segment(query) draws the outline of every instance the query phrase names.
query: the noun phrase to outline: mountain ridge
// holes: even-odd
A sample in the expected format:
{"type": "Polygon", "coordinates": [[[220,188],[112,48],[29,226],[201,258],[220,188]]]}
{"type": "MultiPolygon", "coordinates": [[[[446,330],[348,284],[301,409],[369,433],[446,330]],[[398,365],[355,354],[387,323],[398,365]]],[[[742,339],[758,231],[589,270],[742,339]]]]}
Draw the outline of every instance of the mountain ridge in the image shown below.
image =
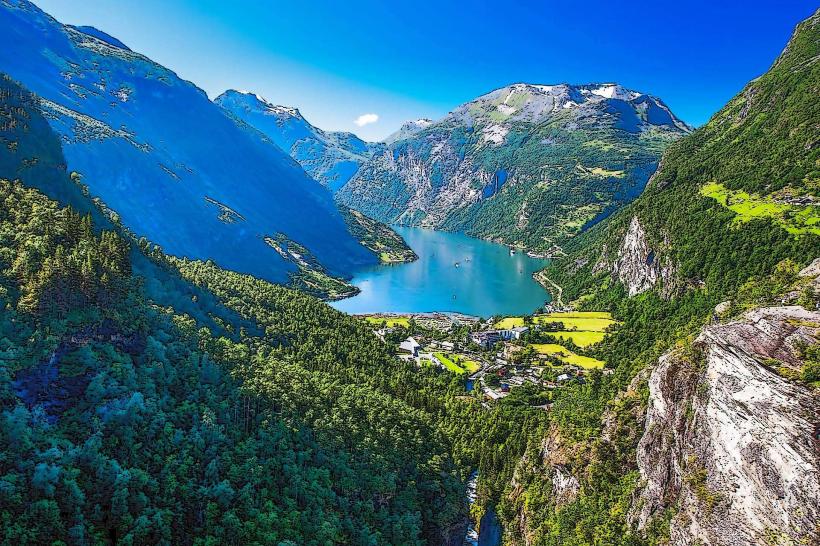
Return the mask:
{"type": "Polygon", "coordinates": [[[423,127],[415,127],[409,136],[396,140],[362,166],[353,178],[336,194],[337,201],[384,222],[451,230],[545,252],[611,213],[642,190],[667,145],[690,130],[659,98],[614,84],[556,85],[513,84],[496,89],[460,105],[441,119],[423,127]]]}
{"type": "Polygon", "coordinates": [[[305,119],[298,108],[276,105],[256,93],[247,91],[227,90],[214,99],[215,103],[233,116],[254,127],[270,138],[286,153],[292,157],[314,178],[333,191],[344,185],[363,162],[383,147],[378,143],[368,143],[352,133],[340,131],[326,131],[315,126],[305,119]]]}

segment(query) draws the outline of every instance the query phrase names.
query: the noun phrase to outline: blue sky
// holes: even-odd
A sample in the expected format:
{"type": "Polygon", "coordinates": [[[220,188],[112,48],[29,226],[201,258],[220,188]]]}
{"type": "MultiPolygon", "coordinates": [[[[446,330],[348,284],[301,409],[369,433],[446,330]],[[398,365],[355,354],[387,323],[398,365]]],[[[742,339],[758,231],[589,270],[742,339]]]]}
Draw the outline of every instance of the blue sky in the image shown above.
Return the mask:
{"type": "Polygon", "coordinates": [[[588,0],[582,3],[562,0],[488,2],[428,0],[273,1],[225,0],[34,0],[42,8],[64,23],[94,25],[204,88],[212,98],[227,88],[255,91],[274,102],[298,107],[309,121],[325,129],[352,131],[371,141],[385,137],[407,119],[441,117],[457,105],[496,88],[515,82],[544,83],[581,83],[611,81],[661,97],[684,121],[701,125],[749,80],[765,71],[784,46],[795,24],[810,15],[817,7],[814,1],[800,0],[758,1],[679,1],[625,2],[588,0]],[[376,114],[378,120],[359,127],[354,121],[364,114],[376,114]]]}

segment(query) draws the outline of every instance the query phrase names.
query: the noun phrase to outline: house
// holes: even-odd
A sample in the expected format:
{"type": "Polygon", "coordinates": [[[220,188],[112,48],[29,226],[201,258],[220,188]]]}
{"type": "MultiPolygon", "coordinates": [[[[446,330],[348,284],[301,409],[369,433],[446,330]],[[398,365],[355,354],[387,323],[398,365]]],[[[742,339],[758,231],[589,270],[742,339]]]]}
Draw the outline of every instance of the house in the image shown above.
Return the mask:
{"type": "Polygon", "coordinates": [[[495,330],[487,330],[485,331],[475,332],[470,335],[470,340],[474,343],[486,349],[493,347],[496,343],[502,339],[500,333],[495,330]]]}
{"type": "Polygon", "coordinates": [[[510,329],[500,330],[499,329],[498,333],[501,338],[506,341],[517,340],[521,338],[523,334],[527,332],[530,328],[526,326],[521,326],[510,329]]]}
{"type": "Polygon", "coordinates": [[[455,349],[455,346],[453,342],[447,341],[442,341],[440,344],[442,348],[446,351],[451,352],[455,349]]]}
{"type": "Polygon", "coordinates": [[[510,387],[509,384],[503,383],[502,383],[500,388],[501,392],[503,392],[507,393],[510,391],[510,387]]]}
{"type": "Polygon", "coordinates": [[[495,400],[502,398],[504,395],[501,393],[488,388],[485,388],[484,392],[486,396],[488,396],[490,399],[495,400]]]}
{"type": "Polygon", "coordinates": [[[401,342],[399,346],[399,350],[410,354],[415,357],[417,357],[421,346],[418,343],[413,337],[408,337],[407,339],[401,342]]]}
{"type": "Polygon", "coordinates": [[[570,380],[572,377],[568,374],[565,373],[560,375],[556,378],[557,383],[558,382],[562,382],[570,380]]]}

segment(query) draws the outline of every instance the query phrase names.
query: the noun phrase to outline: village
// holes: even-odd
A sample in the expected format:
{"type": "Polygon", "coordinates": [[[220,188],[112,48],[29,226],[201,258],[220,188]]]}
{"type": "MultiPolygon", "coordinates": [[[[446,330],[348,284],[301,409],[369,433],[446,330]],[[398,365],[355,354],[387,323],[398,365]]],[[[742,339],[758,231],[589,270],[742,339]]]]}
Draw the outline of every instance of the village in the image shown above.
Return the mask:
{"type": "Polygon", "coordinates": [[[468,316],[444,313],[400,314],[376,314],[363,317],[374,327],[374,334],[391,346],[399,358],[420,367],[431,367],[463,377],[466,390],[488,405],[516,393],[527,394],[535,406],[549,409],[549,396],[543,394],[567,385],[586,382],[592,374],[612,374],[613,370],[605,368],[605,362],[593,357],[594,346],[602,341],[618,325],[607,312],[584,312],[548,309],[530,316],[496,317],[486,320],[468,316]]]}

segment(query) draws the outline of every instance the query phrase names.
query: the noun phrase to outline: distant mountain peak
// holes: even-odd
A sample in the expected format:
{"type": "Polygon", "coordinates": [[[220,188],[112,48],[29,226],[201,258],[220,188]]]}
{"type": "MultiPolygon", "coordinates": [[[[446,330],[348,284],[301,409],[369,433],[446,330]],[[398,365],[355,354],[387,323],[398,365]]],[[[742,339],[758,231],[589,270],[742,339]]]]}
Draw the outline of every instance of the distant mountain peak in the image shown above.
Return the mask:
{"type": "Polygon", "coordinates": [[[227,90],[213,101],[235,117],[255,128],[273,140],[276,145],[286,152],[304,168],[307,173],[333,191],[343,186],[356,171],[361,164],[383,146],[365,142],[353,133],[321,130],[305,119],[297,108],[274,104],[254,92],[247,91],[227,90]]]}
{"type": "Polygon", "coordinates": [[[403,123],[397,131],[391,134],[383,140],[384,143],[389,145],[395,142],[411,137],[435,123],[430,118],[420,118],[415,120],[409,120],[403,123]]]}
{"type": "Polygon", "coordinates": [[[606,84],[584,86],[580,86],[579,88],[582,94],[590,94],[606,98],[614,98],[624,100],[633,100],[644,94],[639,92],[627,89],[616,83],[604,83],[606,84]]]}
{"type": "Polygon", "coordinates": [[[251,111],[255,111],[279,117],[291,117],[305,120],[297,108],[288,106],[274,104],[263,96],[251,91],[228,89],[216,98],[214,102],[224,107],[229,104],[251,111]]]}

